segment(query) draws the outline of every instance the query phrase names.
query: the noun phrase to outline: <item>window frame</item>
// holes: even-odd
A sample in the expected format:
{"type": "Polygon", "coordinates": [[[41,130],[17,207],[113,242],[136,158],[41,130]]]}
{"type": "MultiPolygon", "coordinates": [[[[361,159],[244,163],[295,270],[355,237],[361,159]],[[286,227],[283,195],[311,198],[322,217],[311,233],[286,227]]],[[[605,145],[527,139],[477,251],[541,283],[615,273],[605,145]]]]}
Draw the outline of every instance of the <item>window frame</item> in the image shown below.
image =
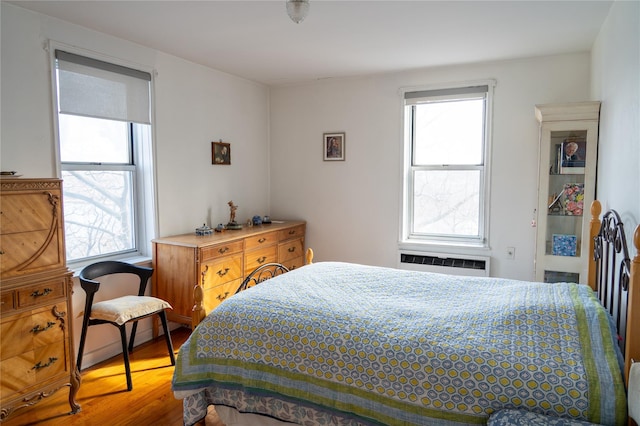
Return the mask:
{"type": "Polygon", "coordinates": [[[133,242],[135,247],[129,250],[89,257],[66,262],[71,269],[79,269],[95,261],[118,260],[136,262],[150,260],[152,251],[151,241],[157,234],[156,178],[155,169],[155,147],[154,138],[155,132],[154,81],[155,73],[153,69],[145,66],[51,40],[49,40],[48,47],[51,83],[53,136],[55,161],[55,172],[57,177],[62,178],[62,170],[119,170],[132,171],[132,211],[134,231],[133,242]],[[109,163],[99,164],[72,162],[62,163],[61,158],[57,74],[55,50],[62,50],[70,53],[148,73],[151,77],[149,88],[149,102],[151,122],[149,126],[127,121],[127,128],[130,160],[129,164],[121,163],[109,163]]]}
{"type": "Polygon", "coordinates": [[[402,180],[399,248],[418,250],[426,248],[432,250],[458,248],[474,248],[489,249],[489,219],[491,168],[490,160],[492,133],[493,107],[493,100],[495,80],[477,80],[458,83],[401,88],[400,93],[401,97],[402,127],[402,180]],[[412,115],[414,108],[408,108],[406,95],[417,92],[446,93],[437,97],[441,99],[454,98],[456,90],[480,86],[486,86],[484,117],[484,128],[482,156],[482,165],[413,165],[413,136],[414,123],[412,115]],[[422,170],[480,170],[480,175],[478,237],[450,236],[414,233],[413,215],[414,207],[414,176],[416,172],[422,170]],[[445,94],[451,92],[450,96],[445,94]]]}

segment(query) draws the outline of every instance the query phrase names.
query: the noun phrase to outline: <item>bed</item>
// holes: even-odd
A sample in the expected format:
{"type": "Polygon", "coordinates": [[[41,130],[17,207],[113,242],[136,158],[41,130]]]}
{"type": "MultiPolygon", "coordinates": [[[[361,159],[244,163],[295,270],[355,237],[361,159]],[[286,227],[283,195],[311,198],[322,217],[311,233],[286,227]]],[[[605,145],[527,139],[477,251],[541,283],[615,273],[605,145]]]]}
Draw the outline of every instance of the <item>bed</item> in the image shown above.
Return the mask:
{"type": "MultiPolygon", "coordinates": [[[[315,425],[485,425],[490,415],[504,409],[520,409],[565,419],[588,421],[605,425],[626,425],[625,376],[632,358],[640,359],[640,343],[627,337],[640,330],[640,302],[633,292],[640,284],[640,255],[630,261],[622,226],[616,212],[606,212],[600,225],[598,204],[591,224],[597,261],[589,271],[590,286],[567,283],[549,284],[492,278],[462,277],[337,262],[312,263],[235,294],[204,318],[180,350],[172,382],[173,395],[183,400],[184,424],[195,424],[207,414],[207,407],[213,404],[226,425],[277,425],[289,423],[315,425]]],[[[636,251],[640,248],[640,226],[634,236],[636,251]]]]}

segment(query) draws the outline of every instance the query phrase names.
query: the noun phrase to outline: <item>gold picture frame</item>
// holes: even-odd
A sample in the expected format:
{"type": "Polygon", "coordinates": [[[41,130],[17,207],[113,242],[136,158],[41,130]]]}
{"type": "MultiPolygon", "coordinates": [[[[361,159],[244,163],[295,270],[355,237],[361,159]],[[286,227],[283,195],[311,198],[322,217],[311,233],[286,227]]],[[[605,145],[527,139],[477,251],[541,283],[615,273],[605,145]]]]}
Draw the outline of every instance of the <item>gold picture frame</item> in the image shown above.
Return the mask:
{"type": "Polygon", "coordinates": [[[231,158],[230,143],[218,142],[211,142],[212,160],[212,164],[217,165],[231,165],[231,158]]]}

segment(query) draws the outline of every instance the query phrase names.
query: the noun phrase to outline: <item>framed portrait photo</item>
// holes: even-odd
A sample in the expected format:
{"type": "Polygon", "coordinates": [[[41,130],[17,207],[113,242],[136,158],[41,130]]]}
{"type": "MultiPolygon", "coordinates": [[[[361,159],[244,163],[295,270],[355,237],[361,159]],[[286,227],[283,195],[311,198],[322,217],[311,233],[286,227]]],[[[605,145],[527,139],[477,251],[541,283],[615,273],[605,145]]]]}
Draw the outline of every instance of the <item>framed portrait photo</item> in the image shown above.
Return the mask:
{"type": "Polygon", "coordinates": [[[586,149],[586,141],[582,140],[568,139],[561,144],[561,167],[585,167],[586,149]]]}
{"type": "Polygon", "coordinates": [[[230,154],[230,144],[222,142],[212,142],[212,164],[219,165],[231,165],[230,154]]]}
{"type": "Polygon", "coordinates": [[[324,161],[345,161],[345,132],[337,132],[335,133],[323,133],[323,157],[324,161]]]}

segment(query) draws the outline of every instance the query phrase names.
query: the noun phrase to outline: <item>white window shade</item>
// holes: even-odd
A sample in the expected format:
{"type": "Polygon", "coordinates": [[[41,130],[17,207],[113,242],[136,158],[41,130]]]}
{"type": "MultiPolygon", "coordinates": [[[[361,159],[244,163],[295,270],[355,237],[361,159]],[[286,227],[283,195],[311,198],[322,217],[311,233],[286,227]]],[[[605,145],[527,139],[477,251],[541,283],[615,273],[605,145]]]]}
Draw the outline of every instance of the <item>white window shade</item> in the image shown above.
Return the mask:
{"type": "Polygon", "coordinates": [[[414,105],[423,103],[434,102],[445,100],[451,101],[456,100],[481,99],[486,99],[488,88],[487,84],[482,86],[461,87],[453,88],[407,92],[404,94],[405,100],[405,105],[414,105]]]}
{"type": "Polygon", "coordinates": [[[150,85],[151,77],[149,73],[57,50],[56,54],[58,71],[59,109],[60,113],[139,123],[150,124],[150,85]]]}

